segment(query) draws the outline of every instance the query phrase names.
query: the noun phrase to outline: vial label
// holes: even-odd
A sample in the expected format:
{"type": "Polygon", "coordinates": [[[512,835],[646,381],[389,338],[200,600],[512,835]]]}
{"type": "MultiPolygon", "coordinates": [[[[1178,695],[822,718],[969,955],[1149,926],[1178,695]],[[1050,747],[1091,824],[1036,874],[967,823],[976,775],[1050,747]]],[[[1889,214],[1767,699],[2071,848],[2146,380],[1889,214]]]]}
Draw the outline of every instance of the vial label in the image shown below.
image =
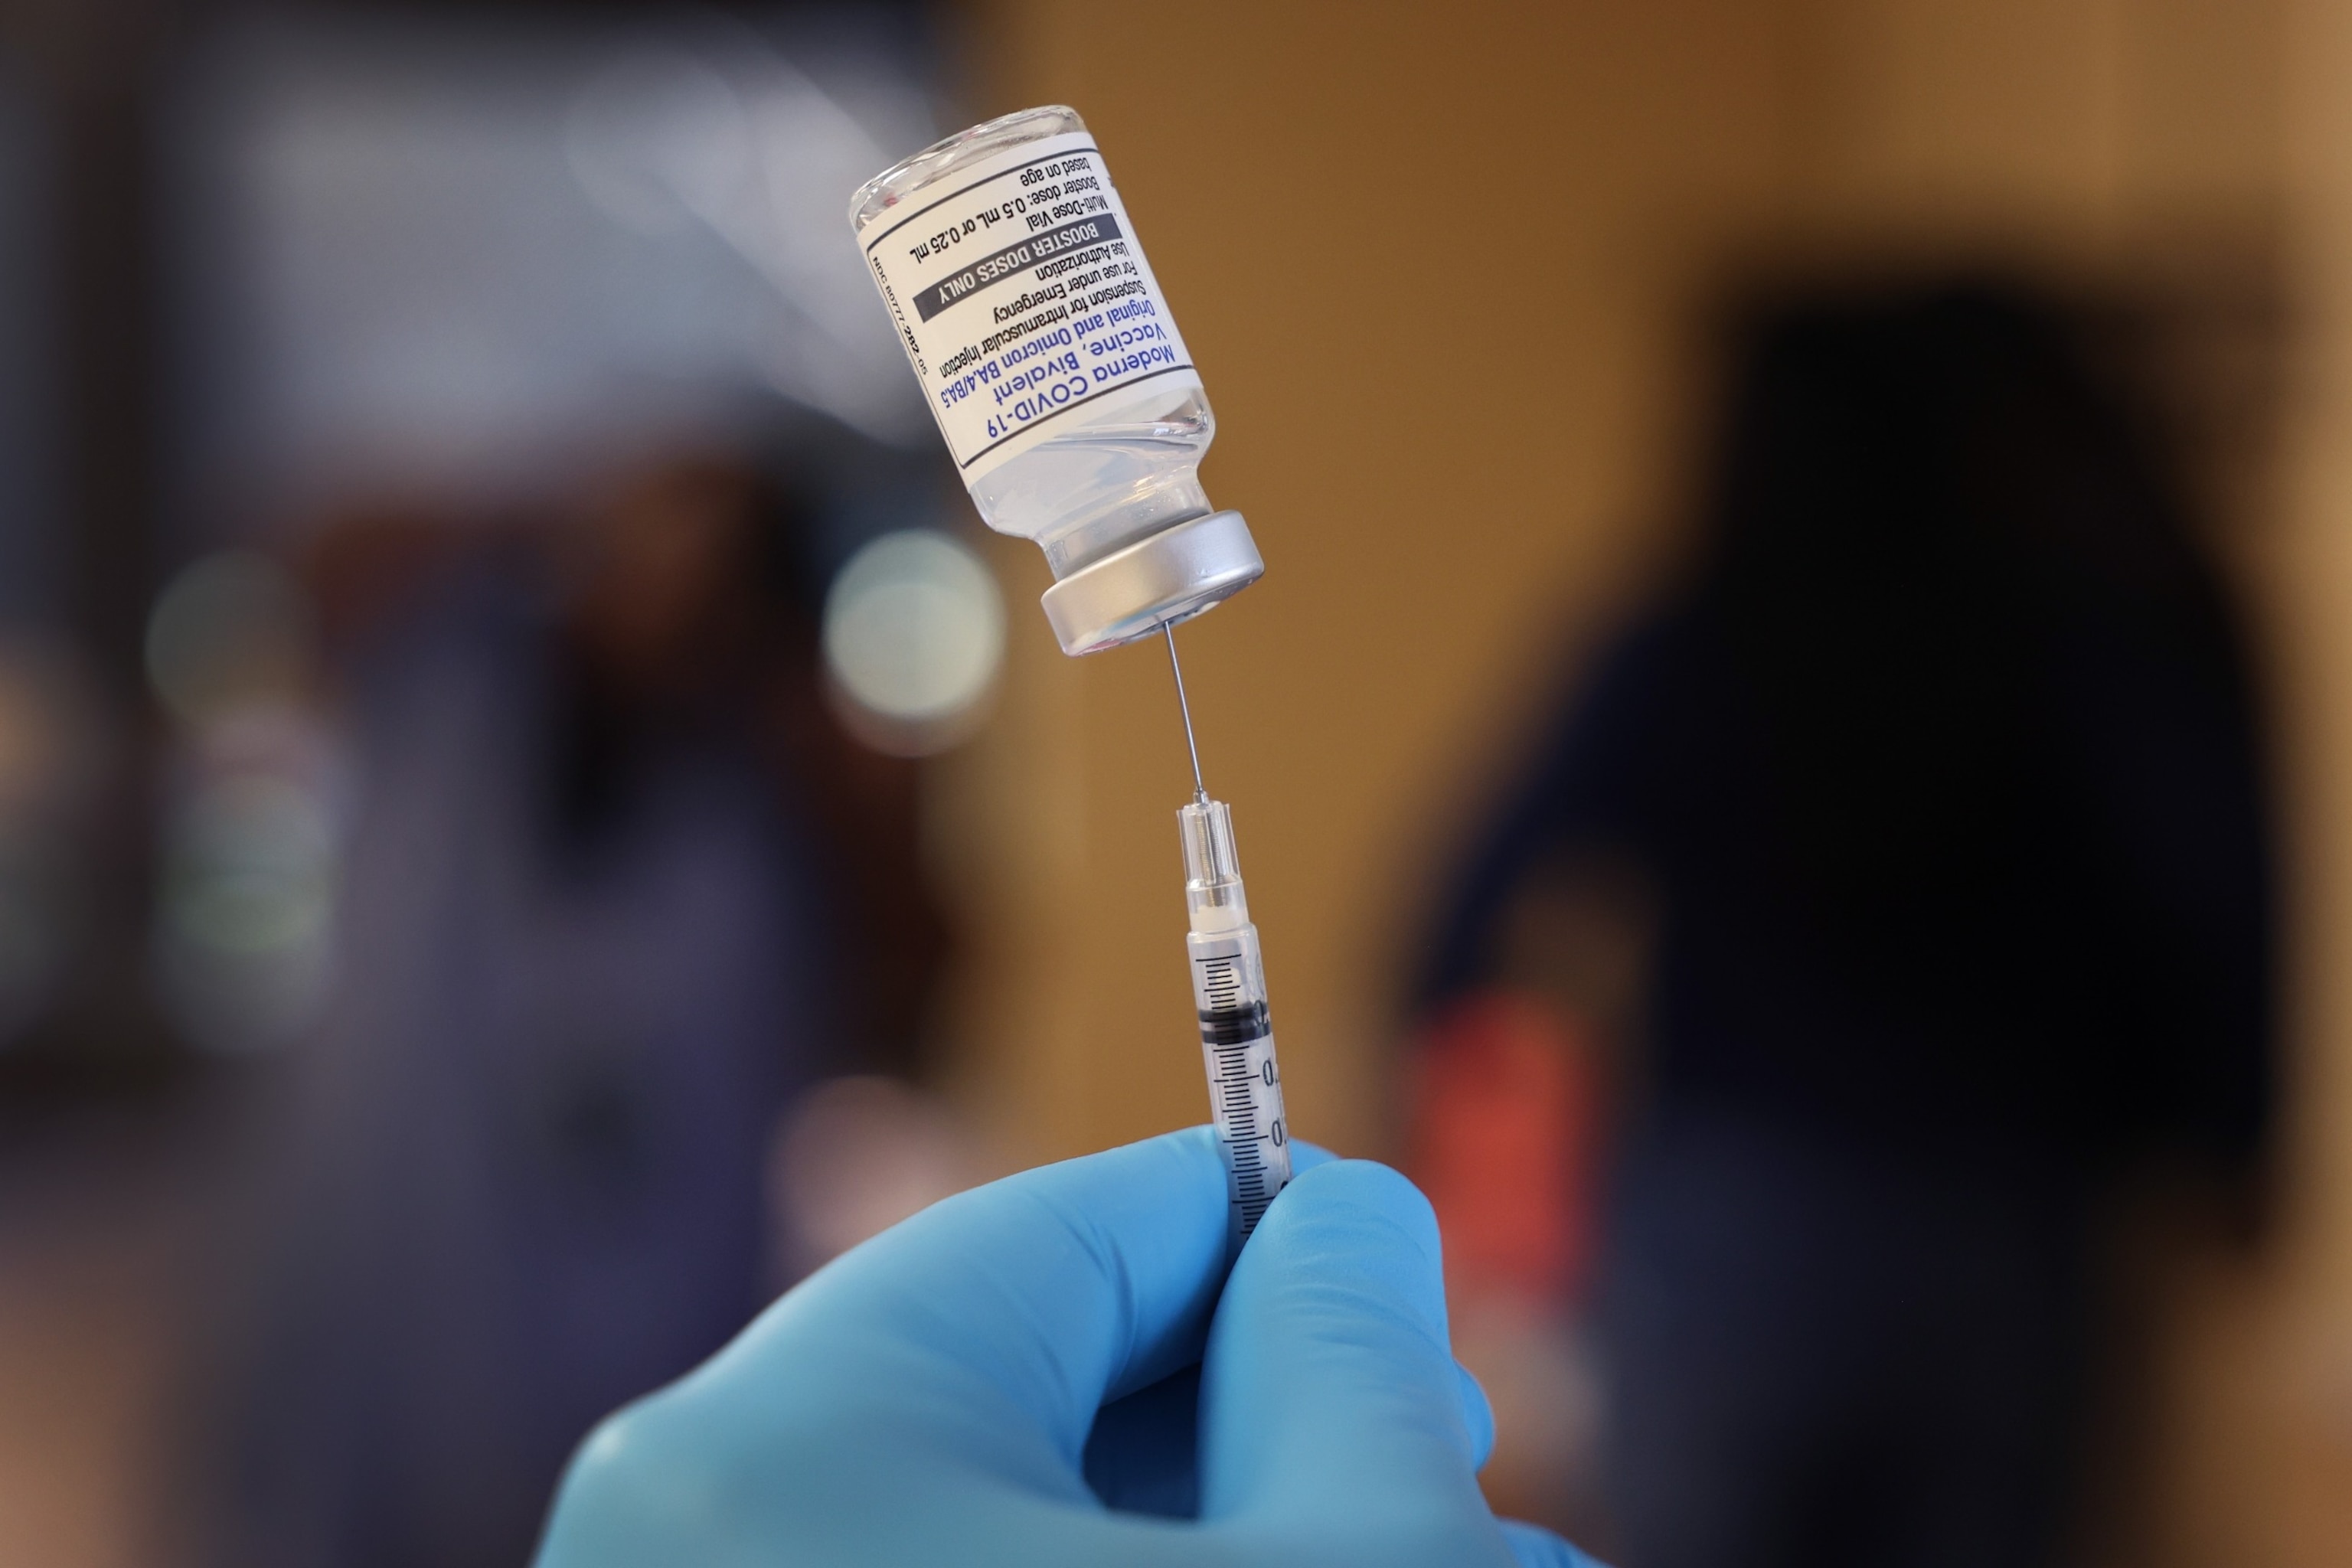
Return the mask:
{"type": "Polygon", "coordinates": [[[878,221],[864,245],[867,262],[966,485],[1057,432],[1086,422],[1077,413],[1150,383],[1155,390],[1199,389],[1199,380],[1091,135],[1078,132],[1026,143],[954,176],[954,190],[878,221]]]}

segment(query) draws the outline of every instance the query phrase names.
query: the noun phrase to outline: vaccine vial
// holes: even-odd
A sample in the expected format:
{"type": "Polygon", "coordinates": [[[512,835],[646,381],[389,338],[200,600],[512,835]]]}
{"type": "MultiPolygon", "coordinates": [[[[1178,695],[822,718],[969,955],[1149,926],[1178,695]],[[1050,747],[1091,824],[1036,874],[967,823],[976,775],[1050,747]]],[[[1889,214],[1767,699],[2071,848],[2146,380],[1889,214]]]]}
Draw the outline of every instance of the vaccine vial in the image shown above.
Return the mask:
{"type": "Polygon", "coordinates": [[[1123,644],[1202,613],[1261,576],[1264,563],[1239,513],[1213,510],[1197,474],[1215,426],[1202,385],[1095,141],[1075,110],[1056,105],[1004,116],[945,139],[877,176],[854,194],[849,216],[859,246],[965,485],[990,527],[1038,542],[1056,580],[1042,602],[1064,650],[1076,656],[1123,644]]]}

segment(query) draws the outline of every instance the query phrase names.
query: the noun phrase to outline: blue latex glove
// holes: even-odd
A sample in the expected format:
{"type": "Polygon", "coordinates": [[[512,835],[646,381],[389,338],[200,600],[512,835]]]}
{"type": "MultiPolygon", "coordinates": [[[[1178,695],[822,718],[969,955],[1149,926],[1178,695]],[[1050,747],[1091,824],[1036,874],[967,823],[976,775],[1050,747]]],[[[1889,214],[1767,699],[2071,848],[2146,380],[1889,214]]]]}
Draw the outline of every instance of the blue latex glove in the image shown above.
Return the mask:
{"type": "Polygon", "coordinates": [[[538,1568],[779,1568],[782,1565],[1263,1565],[1273,1568],[1535,1564],[1591,1568],[1590,1561],[1548,1533],[1493,1518],[1474,1479],[1493,1434],[1485,1398],[1450,1356],[1434,1216],[1414,1187],[1389,1168],[1297,1152],[1306,1169],[1273,1205],[1227,1279],[1225,1178],[1205,1128],[1024,1173],[940,1203],[840,1258],[789,1293],[694,1374],[610,1418],[583,1444],[558,1495],[538,1568]]]}

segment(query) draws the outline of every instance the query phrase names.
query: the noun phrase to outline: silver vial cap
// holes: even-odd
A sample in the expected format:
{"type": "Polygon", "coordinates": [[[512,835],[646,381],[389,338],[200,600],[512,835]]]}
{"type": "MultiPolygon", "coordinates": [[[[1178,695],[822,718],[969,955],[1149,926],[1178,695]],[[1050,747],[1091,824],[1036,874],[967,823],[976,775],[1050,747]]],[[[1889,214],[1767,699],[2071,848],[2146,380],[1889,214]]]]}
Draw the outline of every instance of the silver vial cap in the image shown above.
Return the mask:
{"type": "Polygon", "coordinates": [[[1247,586],[1264,574],[1264,563],[1241,513],[1224,510],[1174,525],[1093,563],[1055,583],[1042,597],[1041,604],[1065,653],[1075,657],[1119,646],[1198,615],[1247,586]]]}

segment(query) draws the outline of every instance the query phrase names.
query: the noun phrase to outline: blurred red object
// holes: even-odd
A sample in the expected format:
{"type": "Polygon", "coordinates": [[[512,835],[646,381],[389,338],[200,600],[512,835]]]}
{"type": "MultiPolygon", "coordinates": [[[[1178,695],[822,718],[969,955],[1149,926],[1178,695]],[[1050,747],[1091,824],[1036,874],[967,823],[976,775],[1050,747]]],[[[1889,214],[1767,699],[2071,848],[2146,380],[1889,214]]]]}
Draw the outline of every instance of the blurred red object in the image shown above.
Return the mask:
{"type": "Polygon", "coordinates": [[[1423,1034],[1410,1062],[1407,1169],[1432,1202],[1442,1229],[1448,1296],[1457,1301],[1508,1293],[1532,1302],[1570,1306],[1581,1298],[1596,1244],[1598,1183],[1605,1089],[1592,1032],[1583,1021],[1553,1004],[1522,994],[1489,992],[1470,996],[1440,1016],[1423,1034]]]}

